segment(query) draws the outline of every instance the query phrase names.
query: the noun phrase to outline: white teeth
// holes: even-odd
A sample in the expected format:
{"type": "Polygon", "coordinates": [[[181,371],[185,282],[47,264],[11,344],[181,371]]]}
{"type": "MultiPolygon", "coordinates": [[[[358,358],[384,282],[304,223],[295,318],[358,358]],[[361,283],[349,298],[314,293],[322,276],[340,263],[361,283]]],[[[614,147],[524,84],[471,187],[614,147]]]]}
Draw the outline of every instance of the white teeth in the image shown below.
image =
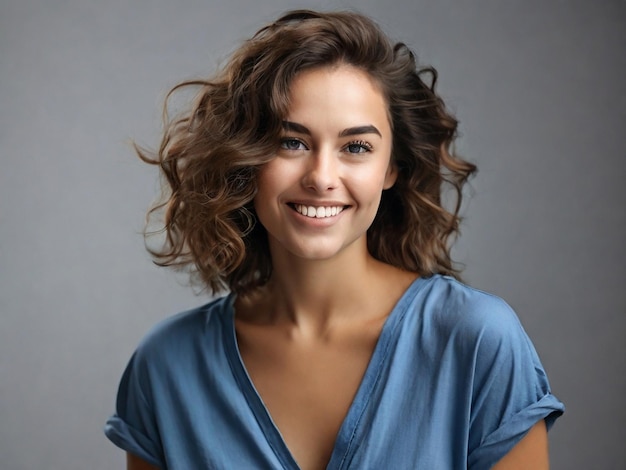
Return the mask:
{"type": "Polygon", "coordinates": [[[329,207],[321,206],[317,207],[313,206],[307,206],[300,204],[294,204],[294,207],[298,213],[311,218],[324,218],[338,215],[339,213],[343,211],[343,206],[327,206],[329,207]]]}

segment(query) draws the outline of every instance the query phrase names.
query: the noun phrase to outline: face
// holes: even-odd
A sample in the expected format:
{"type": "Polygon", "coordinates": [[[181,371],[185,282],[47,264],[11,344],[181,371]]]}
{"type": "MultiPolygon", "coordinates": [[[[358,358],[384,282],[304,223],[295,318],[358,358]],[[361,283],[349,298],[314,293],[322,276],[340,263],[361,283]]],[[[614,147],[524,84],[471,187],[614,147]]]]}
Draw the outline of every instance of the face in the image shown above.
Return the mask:
{"type": "Polygon", "coordinates": [[[392,138],[385,99],[369,76],[364,72],[349,66],[344,65],[304,71],[295,77],[290,90],[290,107],[284,121],[281,144],[276,157],[262,167],[258,176],[258,193],[254,202],[258,217],[268,233],[272,257],[288,254],[305,259],[326,259],[351,253],[363,255],[366,251],[366,233],[373,221],[380,202],[382,191],[391,187],[396,180],[396,171],[390,160],[392,138]]]}

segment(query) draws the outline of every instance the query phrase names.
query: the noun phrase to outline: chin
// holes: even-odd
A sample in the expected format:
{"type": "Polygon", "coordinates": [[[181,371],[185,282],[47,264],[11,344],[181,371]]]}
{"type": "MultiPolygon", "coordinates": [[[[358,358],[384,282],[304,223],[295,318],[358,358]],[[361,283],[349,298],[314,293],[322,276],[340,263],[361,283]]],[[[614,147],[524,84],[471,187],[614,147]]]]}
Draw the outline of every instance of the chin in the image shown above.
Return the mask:
{"type": "Polygon", "coordinates": [[[287,250],[294,256],[301,259],[314,261],[319,260],[319,261],[328,260],[333,258],[337,256],[341,251],[340,249],[325,247],[316,247],[314,248],[302,248],[291,250],[287,250]]]}
{"type": "Polygon", "coordinates": [[[303,260],[318,261],[325,261],[337,258],[341,258],[347,260],[352,257],[357,257],[361,256],[363,252],[367,252],[365,232],[361,233],[359,230],[358,234],[352,234],[352,236],[345,234],[337,234],[324,236],[320,234],[309,236],[303,236],[300,234],[284,234],[280,237],[275,237],[269,232],[270,249],[272,258],[277,257],[283,257],[303,260]]]}
{"type": "Polygon", "coordinates": [[[337,241],[329,243],[313,243],[307,244],[300,243],[290,247],[287,245],[283,244],[279,249],[288,251],[291,255],[304,260],[317,261],[325,261],[340,257],[354,253],[359,250],[358,244],[359,246],[358,240],[355,240],[350,243],[338,243],[337,241]]]}

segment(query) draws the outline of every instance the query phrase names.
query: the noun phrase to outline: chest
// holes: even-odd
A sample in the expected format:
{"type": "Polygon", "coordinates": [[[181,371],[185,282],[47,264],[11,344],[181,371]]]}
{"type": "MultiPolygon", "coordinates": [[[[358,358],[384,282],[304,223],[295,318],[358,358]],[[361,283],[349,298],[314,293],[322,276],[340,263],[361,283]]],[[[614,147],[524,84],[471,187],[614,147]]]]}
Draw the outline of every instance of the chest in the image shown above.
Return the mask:
{"type": "Polygon", "coordinates": [[[374,325],[370,328],[333,341],[324,341],[302,344],[266,332],[248,331],[244,328],[238,329],[239,348],[245,367],[256,389],[290,452],[302,470],[325,469],[331,455],[338,432],[353,402],[368,365],[382,325],[374,325]]]}

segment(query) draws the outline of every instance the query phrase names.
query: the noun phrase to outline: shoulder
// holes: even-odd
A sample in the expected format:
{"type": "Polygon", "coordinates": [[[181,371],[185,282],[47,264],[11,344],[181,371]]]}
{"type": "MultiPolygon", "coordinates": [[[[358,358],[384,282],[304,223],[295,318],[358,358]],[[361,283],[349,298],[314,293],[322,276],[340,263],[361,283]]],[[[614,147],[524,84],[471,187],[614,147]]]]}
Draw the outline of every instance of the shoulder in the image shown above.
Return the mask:
{"type": "Polygon", "coordinates": [[[443,342],[442,347],[453,342],[455,347],[474,356],[480,348],[482,353],[496,354],[502,344],[509,343],[507,349],[518,348],[526,349],[529,340],[515,312],[504,300],[497,296],[469,286],[448,276],[435,275],[423,280],[422,284],[410,297],[413,320],[425,336],[429,337],[431,341],[443,342]]]}
{"type": "Polygon", "coordinates": [[[518,318],[512,308],[500,297],[469,286],[453,278],[446,276],[435,275],[427,279],[422,293],[424,312],[442,327],[451,327],[461,325],[465,328],[472,329],[482,329],[487,326],[498,328],[514,329],[520,326],[518,318]]]}
{"type": "Polygon", "coordinates": [[[534,347],[512,308],[501,298],[466,285],[450,277],[432,276],[416,286],[410,296],[411,308],[407,310],[404,331],[407,344],[415,344],[417,353],[412,364],[435,384],[436,397],[444,397],[445,403],[466,404],[468,443],[468,468],[489,468],[511,449],[535,423],[545,417],[548,426],[563,412],[563,405],[551,394],[548,379],[534,347]]]}
{"type": "Polygon", "coordinates": [[[139,343],[135,352],[135,356],[139,360],[162,361],[190,353],[197,349],[199,344],[215,341],[221,336],[223,330],[222,326],[224,319],[230,311],[231,305],[231,298],[227,296],[212,300],[206,304],[171,316],[161,321],[152,327],[139,343]]]}
{"type": "Polygon", "coordinates": [[[528,378],[529,384],[536,382],[539,388],[545,391],[548,387],[540,360],[533,344],[513,309],[500,297],[468,286],[454,279],[446,277],[439,277],[430,282],[429,302],[434,306],[424,313],[425,322],[430,322],[429,334],[440,348],[454,353],[448,356],[474,372],[474,386],[493,386],[492,380],[510,381],[513,374],[528,378]]]}

